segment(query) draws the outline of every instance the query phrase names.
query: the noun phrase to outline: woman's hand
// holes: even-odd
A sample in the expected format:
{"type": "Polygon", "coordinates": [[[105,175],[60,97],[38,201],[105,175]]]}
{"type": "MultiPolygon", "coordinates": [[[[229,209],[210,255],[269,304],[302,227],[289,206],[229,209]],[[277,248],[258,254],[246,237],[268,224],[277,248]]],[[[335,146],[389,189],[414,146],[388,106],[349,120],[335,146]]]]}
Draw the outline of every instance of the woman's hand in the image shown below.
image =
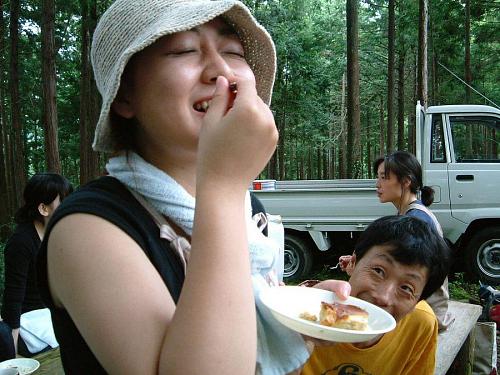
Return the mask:
{"type": "Polygon", "coordinates": [[[355,255],[345,255],[340,257],[339,258],[339,263],[341,270],[345,272],[350,276],[354,267],[355,259],[355,255]]]}
{"type": "Polygon", "coordinates": [[[265,166],[274,152],[278,138],[278,134],[270,108],[257,95],[254,79],[238,77],[237,86],[237,94],[233,93],[229,87],[229,81],[221,75],[217,79],[215,92],[209,108],[204,118],[199,140],[198,155],[198,170],[197,183],[215,182],[220,186],[241,187],[246,190],[252,181],[261,171],[265,166]]]}

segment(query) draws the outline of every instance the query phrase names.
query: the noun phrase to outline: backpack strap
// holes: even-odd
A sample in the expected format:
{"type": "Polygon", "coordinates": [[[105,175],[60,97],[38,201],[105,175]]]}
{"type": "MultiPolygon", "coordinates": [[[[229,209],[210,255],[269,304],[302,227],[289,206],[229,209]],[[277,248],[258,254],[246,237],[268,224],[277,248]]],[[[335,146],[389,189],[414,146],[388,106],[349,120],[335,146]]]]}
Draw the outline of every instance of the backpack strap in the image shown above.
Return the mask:
{"type": "Polygon", "coordinates": [[[434,214],[425,206],[421,204],[416,201],[413,201],[408,207],[404,214],[413,209],[416,209],[424,212],[430,217],[434,224],[434,226],[437,231],[440,235],[442,238],[443,236],[443,232],[441,226],[438,221],[434,214]]]}
{"type": "Polygon", "coordinates": [[[131,189],[127,189],[148,212],[158,226],[160,231],[160,237],[169,241],[171,249],[175,252],[182,264],[185,275],[191,247],[191,246],[188,240],[184,237],[178,235],[165,218],[165,217],[158,212],[142,195],[131,189]]]}

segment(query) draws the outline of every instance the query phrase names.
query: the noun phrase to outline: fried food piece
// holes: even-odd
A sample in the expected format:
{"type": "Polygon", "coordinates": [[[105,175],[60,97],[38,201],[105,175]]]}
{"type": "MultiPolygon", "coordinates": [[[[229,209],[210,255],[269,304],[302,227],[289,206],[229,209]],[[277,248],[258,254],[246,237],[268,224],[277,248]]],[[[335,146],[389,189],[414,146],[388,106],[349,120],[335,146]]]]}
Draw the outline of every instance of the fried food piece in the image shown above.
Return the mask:
{"type": "Polygon", "coordinates": [[[335,302],[333,303],[321,302],[320,319],[320,324],[327,326],[338,328],[354,330],[366,330],[368,327],[368,313],[364,310],[356,306],[347,304],[343,304],[335,302]]]}

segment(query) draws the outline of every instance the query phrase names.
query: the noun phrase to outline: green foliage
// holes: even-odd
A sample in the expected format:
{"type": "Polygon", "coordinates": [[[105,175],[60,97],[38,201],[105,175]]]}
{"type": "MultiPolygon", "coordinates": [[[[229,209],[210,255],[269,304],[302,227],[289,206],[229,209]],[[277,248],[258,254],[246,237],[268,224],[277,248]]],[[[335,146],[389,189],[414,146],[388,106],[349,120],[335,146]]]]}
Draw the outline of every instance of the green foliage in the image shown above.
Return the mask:
{"type": "Polygon", "coordinates": [[[4,258],[4,253],[5,243],[1,241],[0,242],[0,291],[0,308],[1,308],[3,297],[5,275],[4,258]]]}
{"type": "MultiPolygon", "coordinates": [[[[340,0],[246,0],[256,17],[269,31],[275,41],[278,58],[278,66],[272,106],[282,139],[280,146],[280,156],[284,169],[281,174],[287,179],[310,178],[324,178],[333,170],[333,177],[340,177],[338,154],[346,148],[342,137],[346,134],[345,114],[343,110],[342,84],[346,70],[346,3],[340,0]],[[328,157],[335,163],[328,167],[328,157]]],[[[362,177],[370,177],[370,164],[374,157],[386,152],[380,144],[380,117],[384,125],[387,114],[379,111],[385,111],[387,94],[387,47],[388,1],[384,0],[359,1],[359,37],[361,125],[361,164],[346,167],[359,169],[362,177]]],[[[59,126],[59,149],[64,174],[76,185],[79,180],[79,145],[81,18],[81,1],[60,1],[56,2],[55,40],[57,48],[57,102],[59,126]]],[[[459,104],[465,101],[465,86],[447,72],[444,67],[463,78],[464,64],[464,5],[461,1],[436,0],[429,3],[429,60],[431,104],[459,104]]],[[[32,0],[22,1],[21,17],[20,50],[21,109],[26,151],[26,169],[29,174],[45,169],[42,114],[40,30],[41,16],[41,2],[32,0]]],[[[472,85],[496,103],[500,103],[500,88],[497,83],[500,72],[499,56],[500,13],[494,2],[479,2],[471,4],[471,62],[473,78],[472,85]]],[[[408,137],[408,115],[414,111],[414,90],[415,68],[418,33],[418,1],[398,1],[396,12],[396,52],[404,57],[404,84],[405,137],[408,137]]],[[[97,15],[102,14],[112,0],[97,0],[97,15]]],[[[476,104],[488,104],[479,95],[473,94],[472,101],[476,104]]],[[[1,57],[8,63],[8,47],[1,52],[1,57]]],[[[10,109],[9,96],[5,95],[6,114],[10,109]]],[[[9,14],[6,10],[4,15],[8,24],[9,14]]],[[[6,94],[8,82],[2,82],[6,94]]]]}
{"type": "Polygon", "coordinates": [[[457,300],[468,301],[472,299],[474,300],[478,298],[479,284],[475,282],[471,282],[466,280],[463,273],[456,273],[449,281],[449,287],[450,299],[457,300]]]}

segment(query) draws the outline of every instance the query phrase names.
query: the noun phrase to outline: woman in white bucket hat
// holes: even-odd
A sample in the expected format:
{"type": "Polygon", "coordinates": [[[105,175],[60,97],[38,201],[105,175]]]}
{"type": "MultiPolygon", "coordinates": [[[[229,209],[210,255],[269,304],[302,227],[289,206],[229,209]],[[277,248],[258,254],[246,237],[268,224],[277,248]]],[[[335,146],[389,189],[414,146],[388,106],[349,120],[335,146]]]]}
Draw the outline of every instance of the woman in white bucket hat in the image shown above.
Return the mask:
{"type": "Polygon", "coordinates": [[[273,245],[260,233],[251,218],[247,188],[269,160],[276,146],[277,132],[269,106],[275,73],[275,52],[272,40],[243,4],[235,0],[116,0],[102,17],[95,31],[92,48],[92,61],[97,85],[103,100],[94,140],[94,149],[114,154],[106,166],[110,175],[91,182],[77,191],[60,206],[47,230],[38,264],[39,282],[44,299],[51,310],[65,372],[73,374],[254,374],[283,374],[298,368],[308,357],[301,337],[271,321],[260,308],[256,292],[275,261],[273,245]]]}

